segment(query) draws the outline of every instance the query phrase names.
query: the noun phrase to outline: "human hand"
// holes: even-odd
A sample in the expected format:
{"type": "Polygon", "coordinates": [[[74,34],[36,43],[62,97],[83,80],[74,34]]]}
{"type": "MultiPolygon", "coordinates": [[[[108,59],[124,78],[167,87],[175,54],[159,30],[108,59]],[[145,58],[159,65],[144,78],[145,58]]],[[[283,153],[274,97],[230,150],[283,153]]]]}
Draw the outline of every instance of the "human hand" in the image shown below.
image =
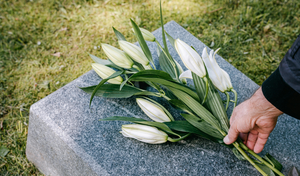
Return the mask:
{"type": "Polygon", "coordinates": [[[278,116],[283,113],[270,103],[264,96],[261,88],[259,88],[252,97],[239,105],[235,108],[231,117],[230,122],[231,126],[228,132],[228,134],[224,139],[224,143],[229,144],[233,143],[239,136],[243,140],[245,145],[256,153],[260,153],[263,149],[265,145],[270,134],[275,127],[277,120],[278,116]]]}

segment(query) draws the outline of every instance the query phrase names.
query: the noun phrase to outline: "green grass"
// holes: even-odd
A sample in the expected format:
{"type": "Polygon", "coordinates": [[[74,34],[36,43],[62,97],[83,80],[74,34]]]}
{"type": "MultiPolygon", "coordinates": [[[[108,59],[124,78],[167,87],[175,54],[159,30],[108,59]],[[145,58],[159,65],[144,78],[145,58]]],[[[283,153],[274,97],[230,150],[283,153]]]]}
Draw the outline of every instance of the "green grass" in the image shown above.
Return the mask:
{"type": "MultiPolygon", "coordinates": [[[[4,146],[10,150],[6,156],[0,156],[0,175],[42,175],[26,158],[25,152],[28,123],[29,109],[32,104],[48,95],[91,69],[88,53],[104,58],[104,54],[98,46],[103,42],[117,46],[117,41],[111,28],[113,26],[123,33],[132,42],[136,41],[132,36],[129,18],[133,18],[140,26],[152,31],[159,27],[159,12],[157,0],[140,1],[136,0],[125,1],[119,0],[94,1],[68,0],[61,1],[43,0],[20,1],[14,0],[7,1],[0,0],[0,120],[0,146],[4,146]],[[52,55],[58,52],[62,53],[60,57],[52,55]]],[[[283,2],[276,0],[229,1],[220,3],[220,1],[198,1],[175,0],[171,1],[163,1],[165,23],[173,19],[181,25],[207,45],[214,49],[221,47],[219,54],[254,81],[260,85],[278,66],[283,57],[296,38],[300,31],[300,2],[295,0],[283,2]]]]}

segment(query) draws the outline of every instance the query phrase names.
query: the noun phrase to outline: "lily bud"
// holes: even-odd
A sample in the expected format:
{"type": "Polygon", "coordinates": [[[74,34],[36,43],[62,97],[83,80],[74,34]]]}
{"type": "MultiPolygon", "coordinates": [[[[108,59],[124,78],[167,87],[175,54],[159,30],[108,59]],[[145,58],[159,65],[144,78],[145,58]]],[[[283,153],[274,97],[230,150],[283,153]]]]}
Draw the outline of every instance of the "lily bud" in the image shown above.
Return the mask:
{"type": "Polygon", "coordinates": [[[119,44],[122,50],[124,50],[131,58],[137,62],[142,64],[143,65],[147,65],[149,64],[149,60],[147,58],[144,54],[141,48],[129,42],[121,40],[123,41],[120,41],[119,39],[119,44]]]}
{"type": "Polygon", "coordinates": [[[183,72],[184,74],[184,72],[180,64],[175,60],[174,60],[176,64],[179,71],[180,76],[179,77],[179,78],[185,85],[187,82],[185,77],[180,77],[183,72]]]}
{"type": "MultiPolygon", "coordinates": [[[[146,41],[154,42],[155,40],[155,36],[149,31],[145,29],[141,28],[139,28],[143,36],[146,41]]],[[[133,30],[132,28],[133,32],[135,32],[134,29],[133,30]]]]}
{"type": "Polygon", "coordinates": [[[203,61],[202,60],[200,56],[194,49],[184,42],[179,39],[176,39],[175,42],[175,48],[177,52],[182,60],[185,66],[190,70],[202,78],[206,76],[206,72],[203,61]]]}
{"type": "Polygon", "coordinates": [[[126,137],[128,137],[133,138],[146,143],[154,144],[158,144],[167,142],[168,136],[165,132],[161,131],[154,127],[144,125],[134,124],[129,124],[127,125],[122,125],[122,129],[121,133],[126,137]]]}
{"type": "MultiPolygon", "coordinates": [[[[97,74],[103,79],[105,79],[109,77],[110,76],[116,72],[112,69],[104,65],[96,63],[92,63],[92,67],[97,74]]],[[[112,84],[121,84],[123,82],[123,78],[119,76],[117,77],[116,77],[107,81],[108,82],[112,84]]]]}
{"type": "Polygon", "coordinates": [[[164,110],[157,105],[152,102],[142,98],[137,98],[136,101],[141,109],[143,110],[146,115],[154,121],[159,122],[169,122],[171,121],[170,117],[166,114],[164,110]]]}
{"type": "Polygon", "coordinates": [[[215,59],[215,55],[219,50],[218,48],[215,52],[212,50],[211,49],[210,54],[209,56],[206,48],[206,46],[203,50],[202,55],[202,57],[206,66],[209,76],[209,77],[214,85],[215,85],[215,87],[222,92],[229,91],[233,88],[231,82],[230,78],[227,72],[220,68],[215,59]]]}
{"type": "Polygon", "coordinates": [[[129,57],[127,57],[123,51],[110,45],[106,44],[101,44],[102,47],[105,53],[112,62],[118,66],[119,66],[123,68],[127,68],[128,69],[132,67],[134,63],[133,62],[129,57]]]}

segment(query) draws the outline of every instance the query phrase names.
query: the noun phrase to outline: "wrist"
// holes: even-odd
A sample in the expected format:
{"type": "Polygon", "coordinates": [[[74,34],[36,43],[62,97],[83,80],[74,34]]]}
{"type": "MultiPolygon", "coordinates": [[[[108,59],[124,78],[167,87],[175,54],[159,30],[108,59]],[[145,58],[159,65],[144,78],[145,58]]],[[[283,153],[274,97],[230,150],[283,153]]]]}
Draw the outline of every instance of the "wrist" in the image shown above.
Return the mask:
{"type": "Polygon", "coordinates": [[[264,95],[262,91],[262,88],[260,87],[249,100],[250,100],[251,105],[258,111],[256,112],[261,112],[267,115],[269,115],[276,118],[280,115],[284,113],[278,109],[267,100],[264,95]]]}

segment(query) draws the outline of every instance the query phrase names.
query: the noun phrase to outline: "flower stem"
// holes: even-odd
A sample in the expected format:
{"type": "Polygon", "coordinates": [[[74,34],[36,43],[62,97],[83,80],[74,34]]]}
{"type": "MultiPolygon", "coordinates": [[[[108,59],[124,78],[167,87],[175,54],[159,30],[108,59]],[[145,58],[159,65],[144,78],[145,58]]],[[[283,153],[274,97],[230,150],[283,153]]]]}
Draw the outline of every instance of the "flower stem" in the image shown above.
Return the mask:
{"type": "Polygon", "coordinates": [[[237,92],[233,89],[230,90],[234,93],[235,96],[234,105],[233,109],[234,107],[235,109],[237,102],[237,92]]]}
{"type": "Polygon", "coordinates": [[[227,111],[229,105],[230,99],[229,93],[227,92],[225,92],[225,93],[227,97],[226,106],[225,110],[227,111]]]}
{"type": "Polygon", "coordinates": [[[242,149],[237,142],[234,142],[233,144],[237,149],[244,157],[245,158],[260,172],[263,176],[268,176],[261,168],[257,166],[254,162],[242,149]]]}
{"type": "Polygon", "coordinates": [[[190,133],[186,134],[186,135],[176,139],[174,139],[170,137],[168,137],[168,141],[173,142],[177,142],[184,139],[190,135],[192,133],[190,133]]]}
{"type": "Polygon", "coordinates": [[[208,81],[206,77],[203,78],[206,84],[206,89],[205,96],[201,104],[203,105],[205,102],[207,98],[209,86],[208,88],[208,81]]]}
{"type": "Polygon", "coordinates": [[[277,174],[280,176],[284,176],[283,174],[271,165],[269,163],[263,159],[258,155],[247,147],[246,145],[241,142],[239,142],[240,146],[249,153],[260,161],[272,170],[277,174]]]}

